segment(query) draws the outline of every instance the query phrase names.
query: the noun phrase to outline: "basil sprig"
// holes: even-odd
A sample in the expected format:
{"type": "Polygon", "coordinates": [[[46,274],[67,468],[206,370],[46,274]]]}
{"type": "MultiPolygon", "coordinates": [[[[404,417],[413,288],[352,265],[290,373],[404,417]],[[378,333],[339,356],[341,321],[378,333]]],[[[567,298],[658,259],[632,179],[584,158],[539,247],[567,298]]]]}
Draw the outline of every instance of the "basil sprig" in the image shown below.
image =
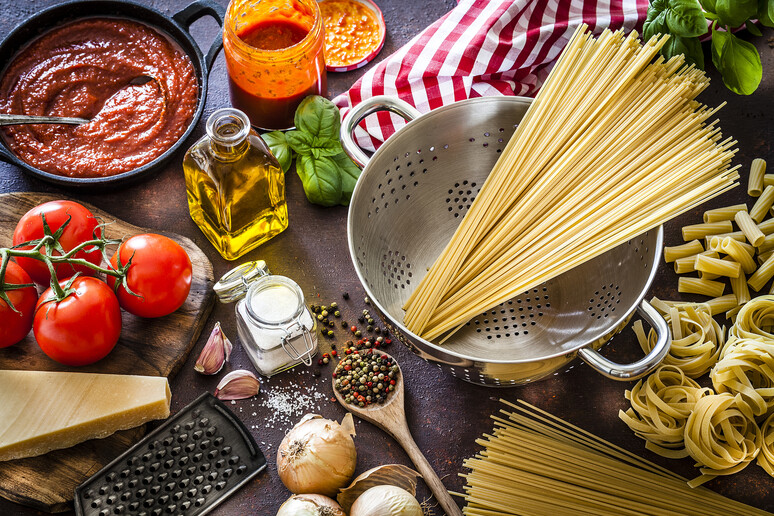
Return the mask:
{"type": "Polygon", "coordinates": [[[707,20],[712,21],[711,33],[712,39],[712,61],[722,76],[725,85],[736,94],[749,95],[756,90],[762,78],[762,68],[760,56],[755,46],[733,34],[731,29],[744,25],[753,35],[760,36],[762,32],[750,21],[757,18],[763,26],[774,27],[774,0],[700,0],[658,0],[650,0],[642,37],[646,40],[657,34],[670,34],[670,39],[660,51],[667,59],[679,54],[684,54],[687,63],[695,64],[699,68],[704,69],[704,57],[699,38],[707,33],[707,20]]]}
{"type": "Polygon", "coordinates": [[[275,131],[261,135],[280,163],[283,171],[288,172],[295,158],[296,170],[302,182],[307,199],[312,203],[324,206],[348,205],[356,182],[361,171],[342,150],[340,139],[340,117],[338,108],[330,101],[320,96],[309,96],[302,101],[296,111],[294,121],[296,129],[285,132],[275,131]]]}

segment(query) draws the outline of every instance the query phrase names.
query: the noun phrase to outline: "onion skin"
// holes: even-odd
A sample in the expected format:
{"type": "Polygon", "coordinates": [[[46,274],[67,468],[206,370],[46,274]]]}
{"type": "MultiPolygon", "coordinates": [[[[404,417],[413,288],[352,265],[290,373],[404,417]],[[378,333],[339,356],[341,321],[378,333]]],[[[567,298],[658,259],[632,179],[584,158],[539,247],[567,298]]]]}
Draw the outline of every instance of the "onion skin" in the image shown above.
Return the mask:
{"type": "Polygon", "coordinates": [[[354,425],[351,414],[347,414],[341,424],[315,415],[307,415],[285,436],[277,452],[277,464],[279,477],[287,488],[295,494],[323,494],[333,498],[339,489],[347,485],[355,471],[357,455],[354,442],[350,435],[354,435],[354,425]]]}
{"type": "Polygon", "coordinates": [[[390,485],[383,485],[371,488],[364,492],[353,504],[350,511],[350,516],[423,516],[422,508],[417,500],[408,492],[398,487],[390,485]]]}
{"type": "Polygon", "coordinates": [[[305,494],[301,495],[294,495],[284,502],[275,516],[346,516],[346,514],[338,504],[332,499],[322,495],[314,494],[305,494]]]}

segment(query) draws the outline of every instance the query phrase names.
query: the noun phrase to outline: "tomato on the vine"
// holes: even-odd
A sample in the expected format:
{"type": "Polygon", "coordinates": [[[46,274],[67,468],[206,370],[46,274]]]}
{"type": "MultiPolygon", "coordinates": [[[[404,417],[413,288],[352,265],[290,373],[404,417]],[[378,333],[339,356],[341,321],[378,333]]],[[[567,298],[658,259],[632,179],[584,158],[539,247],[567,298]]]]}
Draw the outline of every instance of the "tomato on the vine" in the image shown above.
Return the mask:
{"type": "MultiPolygon", "coordinates": [[[[57,200],[44,203],[28,211],[19,221],[14,232],[13,241],[14,246],[29,241],[41,238],[45,235],[41,214],[45,215],[46,221],[52,233],[56,232],[70,217],[70,221],[59,239],[59,243],[66,253],[80,244],[93,239],[101,234],[98,222],[90,210],[75,202],[63,200],[57,200]]],[[[49,271],[44,262],[32,258],[16,257],[17,262],[31,277],[37,284],[47,285],[51,279],[49,271]]],[[[69,278],[77,272],[88,275],[94,275],[93,271],[87,267],[79,265],[57,264],[55,270],[59,280],[69,278]]],[[[96,265],[100,264],[102,260],[102,253],[96,249],[84,250],[77,253],[74,257],[84,259],[96,265]]],[[[57,251],[53,251],[52,256],[62,255],[57,251]]],[[[41,253],[46,254],[46,249],[42,248],[41,253]]],[[[26,245],[20,249],[30,249],[26,245]]]]}
{"type": "MultiPolygon", "coordinates": [[[[111,259],[111,266],[115,269],[126,265],[131,260],[126,279],[130,294],[123,286],[119,286],[116,292],[121,306],[124,310],[135,315],[148,318],[165,316],[179,309],[187,298],[192,283],[192,267],[190,259],[184,249],[174,241],[164,236],[155,234],[140,234],[132,237],[122,243],[111,259]],[[120,266],[118,262],[120,256],[120,266]]],[[[115,290],[116,278],[108,276],[108,284],[115,290]]]]}
{"type": "MultiPolygon", "coordinates": [[[[51,288],[47,289],[41,296],[35,309],[33,329],[34,335],[41,349],[51,358],[60,363],[71,366],[79,366],[91,364],[103,358],[113,349],[119,338],[121,327],[121,312],[117,298],[109,286],[101,280],[91,277],[76,277],[70,287],[71,293],[60,301],[55,301],[51,288]]],[[[60,286],[64,287],[69,281],[61,281],[60,286]]]]}
{"type": "MultiPolygon", "coordinates": [[[[13,310],[4,300],[0,298],[0,348],[10,346],[22,340],[29,332],[32,327],[35,307],[38,300],[38,294],[34,286],[4,291],[14,308],[13,310]]],[[[33,283],[30,277],[16,262],[8,261],[3,283],[19,285],[33,283]]]]}

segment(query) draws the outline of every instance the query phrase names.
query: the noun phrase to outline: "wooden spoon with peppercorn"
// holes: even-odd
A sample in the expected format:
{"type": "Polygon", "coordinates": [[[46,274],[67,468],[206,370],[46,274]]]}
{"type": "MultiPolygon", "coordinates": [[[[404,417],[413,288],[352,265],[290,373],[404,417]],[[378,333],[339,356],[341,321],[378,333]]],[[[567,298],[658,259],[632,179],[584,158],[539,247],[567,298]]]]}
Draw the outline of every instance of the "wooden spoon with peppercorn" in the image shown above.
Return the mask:
{"type": "MultiPolygon", "coordinates": [[[[368,371],[375,367],[380,368],[384,363],[388,363],[386,371],[390,371],[393,364],[397,369],[397,374],[392,378],[386,375],[382,382],[382,390],[387,389],[386,397],[382,403],[372,403],[360,405],[359,398],[355,398],[352,402],[348,402],[340,390],[343,367],[337,367],[333,381],[333,390],[336,398],[343,407],[366,421],[377,426],[392,436],[407,453],[447,515],[452,516],[462,516],[462,512],[445,487],[415,442],[408,427],[404,405],[404,388],[401,369],[393,357],[379,350],[361,349],[343,355],[341,364],[357,355],[368,371]],[[381,363],[377,363],[377,359],[381,359],[381,363]],[[388,387],[394,387],[391,392],[388,387]],[[341,382],[336,384],[337,378],[341,382]],[[392,386],[391,381],[396,382],[392,386]]],[[[365,383],[366,390],[373,392],[373,385],[369,386],[365,383]]],[[[350,371],[357,369],[350,366],[350,371]]]]}

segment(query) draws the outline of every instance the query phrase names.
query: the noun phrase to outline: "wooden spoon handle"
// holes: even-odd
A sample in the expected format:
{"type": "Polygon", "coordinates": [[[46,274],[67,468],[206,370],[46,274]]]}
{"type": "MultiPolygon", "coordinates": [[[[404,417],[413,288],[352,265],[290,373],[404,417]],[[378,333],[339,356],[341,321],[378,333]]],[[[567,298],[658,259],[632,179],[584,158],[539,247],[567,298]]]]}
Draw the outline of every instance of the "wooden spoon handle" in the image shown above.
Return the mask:
{"type": "Polygon", "coordinates": [[[433,494],[445,512],[447,516],[462,516],[462,512],[439,478],[432,467],[416,444],[407,426],[398,430],[393,435],[397,442],[401,445],[408,455],[423,477],[425,482],[430,488],[433,494]]]}

